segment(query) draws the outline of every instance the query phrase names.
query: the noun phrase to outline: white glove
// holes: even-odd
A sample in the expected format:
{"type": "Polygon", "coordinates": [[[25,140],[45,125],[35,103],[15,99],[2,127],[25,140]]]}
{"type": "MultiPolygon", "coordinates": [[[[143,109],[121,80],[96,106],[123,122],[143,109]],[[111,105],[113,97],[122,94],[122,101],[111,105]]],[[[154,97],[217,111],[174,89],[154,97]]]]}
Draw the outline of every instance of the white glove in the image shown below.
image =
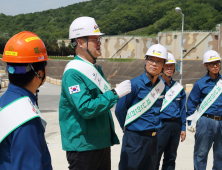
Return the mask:
{"type": "Polygon", "coordinates": [[[194,132],[196,132],[196,124],[192,126],[187,126],[187,130],[193,133],[194,132]]]}
{"type": "Polygon", "coordinates": [[[126,80],[122,82],[121,82],[115,89],[116,92],[119,97],[120,98],[126,95],[131,92],[131,84],[130,80],[126,80]]]}

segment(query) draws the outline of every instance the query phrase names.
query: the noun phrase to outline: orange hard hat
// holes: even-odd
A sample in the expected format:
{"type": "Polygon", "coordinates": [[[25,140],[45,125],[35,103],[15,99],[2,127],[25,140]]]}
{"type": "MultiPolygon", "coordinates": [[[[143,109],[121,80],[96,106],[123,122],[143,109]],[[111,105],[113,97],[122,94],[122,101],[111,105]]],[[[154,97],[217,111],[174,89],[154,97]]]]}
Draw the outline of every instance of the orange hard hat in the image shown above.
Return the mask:
{"type": "Polygon", "coordinates": [[[44,61],[49,60],[45,46],[42,40],[35,34],[31,32],[27,31],[23,31],[15,35],[9,39],[4,49],[2,60],[3,61],[11,63],[29,63],[40,62],[44,61]]]}

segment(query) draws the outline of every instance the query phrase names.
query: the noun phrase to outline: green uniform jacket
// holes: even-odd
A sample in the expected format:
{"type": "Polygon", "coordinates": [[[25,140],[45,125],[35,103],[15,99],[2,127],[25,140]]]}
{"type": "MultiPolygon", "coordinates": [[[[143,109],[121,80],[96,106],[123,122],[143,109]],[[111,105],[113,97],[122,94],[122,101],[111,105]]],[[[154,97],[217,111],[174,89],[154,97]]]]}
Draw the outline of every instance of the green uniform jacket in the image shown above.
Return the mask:
{"type": "MultiPolygon", "coordinates": [[[[62,144],[63,150],[68,151],[84,151],[100,149],[108,147],[114,144],[119,144],[119,140],[114,130],[114,124],[112,116],[110,110],[116,103],[119,99],[118,95],[114,95],[112,91],[106,91],[103,95],[97,86],[93,83],[84,75],[74,69],[70,69],[65,72],[62,79],[61,92],[61,96],[59,106],[59,120],[61,132],[62,144]],[[70,93],[68,87],[79,85],[81,91],[71,94],[70,93]]],[[[98,70],[103,77],[105,78],[100,66],[98,66],[98,70]]],[[[76,55],[74,60],[83,60],[76,55]]]]}

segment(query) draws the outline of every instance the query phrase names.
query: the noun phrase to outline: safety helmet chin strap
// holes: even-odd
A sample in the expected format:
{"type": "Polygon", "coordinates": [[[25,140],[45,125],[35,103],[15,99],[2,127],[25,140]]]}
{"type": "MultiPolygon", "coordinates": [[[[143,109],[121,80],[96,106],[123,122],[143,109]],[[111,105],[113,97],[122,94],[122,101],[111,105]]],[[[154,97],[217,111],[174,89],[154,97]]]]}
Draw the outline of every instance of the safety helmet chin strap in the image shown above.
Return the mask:
{"type": "MultiPolygon", "coordinates": [[[[162,70],[162,73],[170,79],[172,79],[172,76],[167,76],[162,70]]],[[[174,70],[173,75],[175,72],[175,62],[174,65],[174,70]]]]}
{"type": "MultiPolygon", "coordinates": [[[[44,73],[43,77],[42,77],[37,73],[32,65],[32,64],[29,63],[29,64],[31,68],[37,76],[37,77],[41,79],[41,85],[40,83],[39,88],[42,84],[45,78],[45,70],[44,73]]],[[[38,95],[39,89],[37,89],[36,92],[36,104],[39,108],[38,103],[38,95]]]]}
{"type": "Polygon", "coordinates": [[[92,64],[96,64],[96,59],[91,53],[88,49],[88,35],[87,37],[87,48],[85,49],[87,52],[92,58],[94,63],[92,64]]]}
{"type": "MultiPolygon", "coordinates": [[[[146,73],[150,75],[152,80],[153,80],[154,77],[162,73],[163,73],[164,68],[164,64],[163,67],[160,73],[159,73],[155,75],[154,76],[149,73],[146,68],[146,61],[144,67],[146,73]]],[[[146,60],[147,60],[149,56],[146,56],[146,60]]],[[[164,59],[164,63],[165,65],[165,61],[164,59]]]]}
{"type": "MultiPolygon", "coordinates": [[[[79,47],[87,52],[93,60],[93,64],[96,64],[96,59],[98,59],[94,57],[88,49],[88,36],[86,37],[87,43],[87,48],[86,49],[79,46],[79,47]]],[[[71,41],[71,47],[74,48],[75,48],[76,45],[78,45],[77,40],[77,38],[73,39],[71,41]]]]}
{"type": "MultiPolygon", "coordinates": [[[[213,72],[212,75],[213,73],[216,77],[218,75],[219,77],[219,71],[220,73],[221,68],[220,66],[220,71],[219,69],[218,73],[214,74],[213,72]]],[[[207,67],[208,75],[210,72],[208,67],[208,63],[206,63],[207,67]]],[[[220,61],[220,63],[221,63],[221,62],[220,61]]]]}
{"type": "MultiPolygon", "coordinates": [[[[170,79],[170,84],[172,84],[172,76],[168,76],[163,72],[164,75],[170,79]]],[[[174,69],[174,71],[175,71],[175,70],[174,69]]]]}
{"type": "Polygon", "coordinates": [[[172,76],[168,76],[163,72],[164,75],[170,79],[172,79],[172,76]]]}
{"type": "Polygon", "coordinates": [[[146,64],[145,63],[144,68],[146,73],[150,75],[152,79],[156,76],[160,74],[161,72],[162,74],[162,71],[159,73],[155,75],[151,75],[147,70],[146,68],[146,64]]]}
{"type": "MultiPolygon", "coordinates": [[[[146,73],[150,75],[151,79],[151,84],[153,79],[153,78],[161,73],[162,71],[158,74],[154,75],[154,76],[149,73],[146,68],[146,63],[144,67],[146,73]]],[[[152,85],[153,87],[153,84],[152,85]]]]}

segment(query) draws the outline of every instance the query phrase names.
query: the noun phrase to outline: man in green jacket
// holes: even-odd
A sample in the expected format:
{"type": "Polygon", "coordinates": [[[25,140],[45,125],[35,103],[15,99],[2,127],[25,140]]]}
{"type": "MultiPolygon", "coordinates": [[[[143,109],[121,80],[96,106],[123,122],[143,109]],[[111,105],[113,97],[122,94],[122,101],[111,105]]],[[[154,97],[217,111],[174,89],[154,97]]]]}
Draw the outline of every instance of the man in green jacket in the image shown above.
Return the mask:
{"type": "Polygon", "coordinates": [[[79,17],[72,22],[69,32],[69,37],[71,40],[71,44],[74,49],[76,54],[74,60],[70,61],[66,66],[62,80],[61,95],[59,106],[59,118],[63,150],[67,151],[67,158],[70,170],[111,170],[111,161],[110,146],[120,143],[114,129],[114,125],[112,116],[110,110],[117,102],[119,98],[127,94],[131,91],[131,84],[129,80],[127,80],[119,84],[116,88],[111,90],[110,86],[107,82],[100,66],[96,65],[96,58],[101,55],[100,46],[101,44],[100,39],[100,35],[104,35],[100,31],[94,19],[90,17],[79,17]]]}

